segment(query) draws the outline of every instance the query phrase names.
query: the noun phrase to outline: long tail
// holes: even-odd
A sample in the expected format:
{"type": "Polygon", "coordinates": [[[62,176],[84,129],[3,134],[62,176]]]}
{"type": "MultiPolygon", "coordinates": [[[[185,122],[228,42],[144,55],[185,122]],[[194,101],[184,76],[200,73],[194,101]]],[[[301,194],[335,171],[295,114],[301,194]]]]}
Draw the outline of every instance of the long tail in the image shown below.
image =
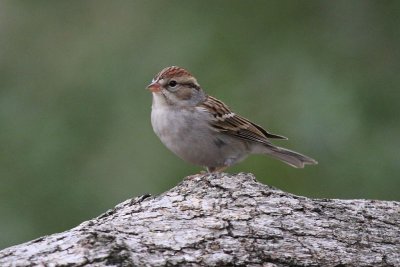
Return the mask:
{"type": "Polygon", "coordinates": [[[266,154],[280,160],[289,165],[296,168],[304,168],[305,165],[314,165],[319,163],[315,160],[309,157],[293,151],[283,148],[270,145],[268,145],[266,154]]]}

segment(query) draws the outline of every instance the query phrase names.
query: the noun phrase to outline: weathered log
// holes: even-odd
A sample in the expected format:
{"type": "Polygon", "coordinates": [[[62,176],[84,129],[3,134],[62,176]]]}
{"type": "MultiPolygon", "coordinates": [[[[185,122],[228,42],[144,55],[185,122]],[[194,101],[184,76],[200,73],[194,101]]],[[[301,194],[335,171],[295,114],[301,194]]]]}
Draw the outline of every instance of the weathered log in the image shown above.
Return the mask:
{"type": "Polygon", "coordinates": [[[235,175],[223,174],[200,174],[187,177],[177,186],[158,196],[145,195],[123,202],[100,216],[65,232],[39,238],[35,240],[0,251],[0,266],[160,266],[171,265],[194,266],[372,266],[400,266],[400,203],[392,201],[361,200],[313,199],[293,195],[271,187],[258,183],[253,175],[242,173],[235,175]]]}

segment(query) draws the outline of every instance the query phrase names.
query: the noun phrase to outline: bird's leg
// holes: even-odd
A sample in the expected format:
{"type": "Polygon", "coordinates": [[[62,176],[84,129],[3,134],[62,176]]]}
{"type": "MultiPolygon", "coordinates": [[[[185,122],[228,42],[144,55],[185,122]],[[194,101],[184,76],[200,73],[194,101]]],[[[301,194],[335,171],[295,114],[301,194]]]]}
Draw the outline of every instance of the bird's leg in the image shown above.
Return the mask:
{"type": "Polygon", "coordinates": [[[226,168],[227,170],[228,166],[222,166],[220,167],[207,167],[207,172],[210,173],[219,172],[223,172],[226,168]]]}

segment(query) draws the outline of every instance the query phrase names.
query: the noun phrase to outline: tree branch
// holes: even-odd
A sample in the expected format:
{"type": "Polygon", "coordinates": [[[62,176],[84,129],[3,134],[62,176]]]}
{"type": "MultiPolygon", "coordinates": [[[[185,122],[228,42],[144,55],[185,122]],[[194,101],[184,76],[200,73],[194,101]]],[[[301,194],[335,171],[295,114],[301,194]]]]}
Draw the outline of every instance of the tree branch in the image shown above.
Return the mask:
{"type": "Polygon", "coordinates": [[[258,183],[252,175],[242,173],[235,175],[223,174],[201,174],[187,177],[176,187],[158,196],[146,195],[125,201],[95,219],[85,222],[70,230],[44,237],[0,251],[0,266],[82,266],[86,265],[103,266],[158,266],[173,265],[196,266],[230,266],[234,265],[269,266],[400,266],[400,203],[391,201],[360,200],[310,199],[293,195],[265,185],[258,183]]]}

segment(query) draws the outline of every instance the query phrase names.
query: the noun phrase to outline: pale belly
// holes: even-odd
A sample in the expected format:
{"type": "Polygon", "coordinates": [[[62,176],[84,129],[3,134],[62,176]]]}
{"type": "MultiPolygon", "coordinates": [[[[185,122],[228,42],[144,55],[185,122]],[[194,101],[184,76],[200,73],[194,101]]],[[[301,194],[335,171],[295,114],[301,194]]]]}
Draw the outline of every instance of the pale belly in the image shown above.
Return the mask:
{"type": "Polygon", "coordinates": [[[172,109],[162,108],[153,108],[151,118],[153,129],[164,145],[182,159],[193,164],[206,167],[216,167],[229,166],[245,158],[247,154],[247,149],[246,144],[229,136],[219,135],[206,123],[208,114],[204,114],[196,112],[194,116],[193,111],[187,110],[178,112],[172,109]]]}

